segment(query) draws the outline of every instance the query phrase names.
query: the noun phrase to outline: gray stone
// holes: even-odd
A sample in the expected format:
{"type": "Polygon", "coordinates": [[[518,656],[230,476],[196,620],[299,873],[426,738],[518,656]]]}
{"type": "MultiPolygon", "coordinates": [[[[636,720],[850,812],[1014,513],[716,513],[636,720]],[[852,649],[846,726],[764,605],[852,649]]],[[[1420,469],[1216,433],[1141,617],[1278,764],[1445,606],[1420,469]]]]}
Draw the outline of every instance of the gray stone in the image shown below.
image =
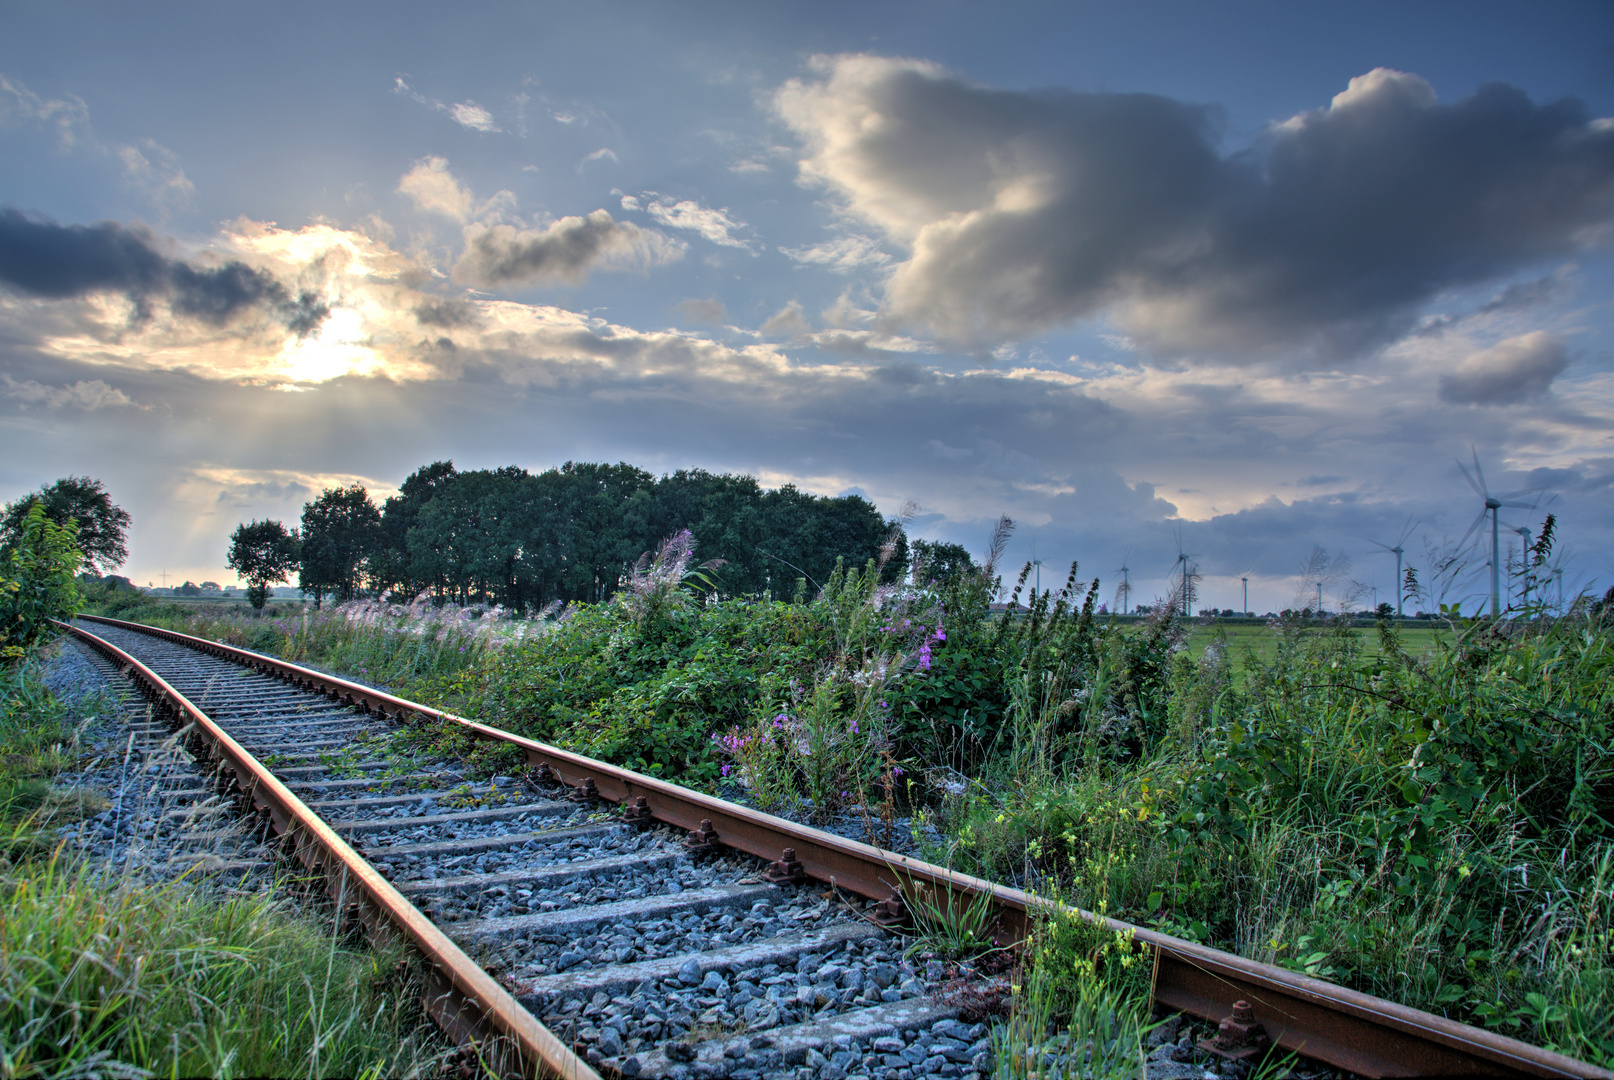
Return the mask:
{"type": "Polygon", "coordinates": [[[599,1051],[606,1057],[615,1057],[620,1055],[623,1051],[622,1035],[616,1028],[608,1026],[601,1029],[598,1042],[599,1051]]]}
{"type": "Polygon", "coordinates": [[[678,971],[678,980],[686,986],[695,986],[702,981],[701,965],[698,958],[692,957],[681,965],[678,971]]]}
{"type": "Polygon", "coordinates": [[[808,1048],[805,1053],[804,1064],[816,1072],[821,1072],[824,1067],[828,1064],[828,1061],[821,1052],[813,1048],[808,1048]]]}
{"type": "Polygon", "coordinates": [[[717,971],[708,971],[700,984],[700,989],[711,991],[717,991],[726,989],[727,983],[722,974],[717,971]]]}
{"type": "Polygon", "coordinates": [[[902,1039],[891,1036],[886,1036],[875,1039],[872,1045],[873,1052],[884,1054],[900,1054],[906,1045],[902,1039]]]}

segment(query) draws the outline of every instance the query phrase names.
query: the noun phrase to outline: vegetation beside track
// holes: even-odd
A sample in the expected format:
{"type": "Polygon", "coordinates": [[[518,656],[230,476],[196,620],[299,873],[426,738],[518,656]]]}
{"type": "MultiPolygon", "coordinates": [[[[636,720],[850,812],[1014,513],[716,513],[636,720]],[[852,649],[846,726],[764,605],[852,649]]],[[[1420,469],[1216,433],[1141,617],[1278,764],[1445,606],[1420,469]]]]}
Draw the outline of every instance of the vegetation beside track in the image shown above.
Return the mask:
{"type": "MultiPolygon", "coordinates": [[[[1614,690],[1614,630],[1605,606],[1582,603],[1567,617],[1500,623],[1454,619],[1420,642],[1388,623],[1371,630],[1286,619],[1262,627],[1259,648],[1166,618],[1125,628],[1094,613],[1095,594],[1072,578],[1064,590],[1020,599],[1030,614],[1008,621],[989,614],[990,571],[929,590],[881,590],[878,569],[838,571],[810,604],[712,599],[694,588],[676,552],[639,573],[616,603],[583,608],[500,648],[466,628],[389,635],[384,623],[322,629],[342,612],[279,620],[274,652],[324,666],[331,657],[392,656],[397,690],[549,742],[809,818],[861,804],[875,817],[929,816],[951,841],[932,858],[993,879],[1017,881],[1121,918],[1319,976],[1602,1063],[1614,1063],[1614,690]],[[1212,636],[1201,650],[1186,647],[1189,631],[1212,636]]],[[[1054,934],[1044,952],[1043,998],[1069,1013],[1093,998],[1095,945],[1054,934]]]]}
{"type": "Polygon", "coordinates": [[[330,935],[328,921],[296,904],[294,882],[266,894],[227,898],[193,881],[148,884],[126,863],[115,874],[102,861],[57,841],[55,828],[105,808],[102,796],[61,783],[88,755],[83,725],[41,680],[46,618],[70,616],[79,599],[71,575],[78,562],[69,531],[36,521],[22,546],[0,561],[0,643],[11,647],[0,666],[0,1074],[16,1080],[52,1076],[401,1076],[430,1074],[443,1059],[441,1040],[420,1018],[416,982],[401,965],[401,951],[359,949],[330,935]]]}

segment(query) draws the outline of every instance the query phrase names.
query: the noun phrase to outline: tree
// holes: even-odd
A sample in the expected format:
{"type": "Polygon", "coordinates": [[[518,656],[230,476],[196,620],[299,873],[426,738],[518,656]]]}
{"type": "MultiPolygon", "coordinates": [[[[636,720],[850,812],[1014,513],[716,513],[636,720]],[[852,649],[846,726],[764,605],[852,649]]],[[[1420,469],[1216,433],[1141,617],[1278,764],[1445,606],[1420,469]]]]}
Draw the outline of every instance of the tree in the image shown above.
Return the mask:
{"type": "Polygon", "coordinates": [[[0,660],[18,660],[26,649],[46,633],[49,619],[68,619],[78,607],[78,595],[74,573],[82,554],[76,540],[76,523],[71,521],[61,527],[49,518],[44,507],[36,503],[24,516],[19,529],[0,560],[0,660]]]}
{"type": "Polygon", "coordinates": [[[943,584],[958,576],[975,572],[978,568],[967,550],[960,544],[937,541],[933,542],[920,539],[912,542],[913,581],[917,586],[929,583],[943,584]]]}
{"type": "Polygon", "coordinates": [[[452,461],[439,461],[421,468],[404,480],[397,495],[386,499],[381,512],[382,534],[379,550],[371,560],[370,571],[377,590],[382,594],[397,588],[410,599],[435,583],[428,575],[421,574],[413,563],[407,535],[415,525],[422,509],[439,492],[447,487],[458,474],[452,461]]]}
{"type": "Polygon", "coordinates": [[[270,583],[286,581],[290,572],[299,565],[300,537],[295,529],[289,531],[279,521],[267,520],[260,523],[254,519],[251,523],[239,525],[232,535],[226,564],[250,584],[246,593],[253,608],[262,609],[268,599],[270,583]]]}
{"type": "Polygon", "coordinates": [[[382,542],[381,515],[362,485],[355,484],[350,487],[326,489],[315,501],[305,504],[302,515],[302,540],[299,584],[301,589],[314,595],[317,609],[325,592],[330,592],[340,601],[350,601],[361,588],[366,566],[382,542]]]}
{"type": "Polygon", "coordinates": [[[0,549],[10,550],[21,536],[30,510],[36,505],[42,506],[47,519],[60,527],[77,522],[76,542],[80,551],[83,571],[103,574],[118,567],[127,559],[126,534],[132,520],[129,514],[114,504],[100,481],[89,477],[68,476],[6,505],[0,520],[0,549]]]}

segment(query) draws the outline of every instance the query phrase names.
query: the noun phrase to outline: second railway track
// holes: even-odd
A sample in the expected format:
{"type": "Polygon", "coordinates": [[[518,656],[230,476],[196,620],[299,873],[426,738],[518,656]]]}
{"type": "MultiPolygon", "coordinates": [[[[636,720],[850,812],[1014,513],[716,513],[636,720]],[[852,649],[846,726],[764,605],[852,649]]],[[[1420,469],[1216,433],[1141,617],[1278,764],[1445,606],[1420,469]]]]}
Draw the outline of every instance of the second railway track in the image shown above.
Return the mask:
{"type": "MultiPolygon", "coordinates": [[[[1040,903],[1032,897],[774,818],[266,657],[107,619],[85,618],[74,632],[124,669],[148,668],[147,685],[178,725],[194,731],[236,794],[303,863],[322,872],[340,910],[378,935],[403,934],[428,958],[428,1008],[452,1036],[478,1038],[484,1058],[498,1072],[679,1077],[982,1077],[993,1065],[988,1030],[933,993],[948,971],[906,965],[901,943],[875,924],[900,919],[904,898],[923,892],[938,901],[989,894],[999,936],[1017,938],[1040,903]],[[529,766],[518,774],[475,783],[449,761],[417,755],[396,737],[409,717],[448,722],[521,748],[529,766]]],[[[1235,1040],[1251,1013],[1279,1045],[1362,1075],[1614,1076],[1572,1059],[1405,1007],[1114,922],[1155,952],[1157,1002],[1216,1024],[1235,1040]]]]}

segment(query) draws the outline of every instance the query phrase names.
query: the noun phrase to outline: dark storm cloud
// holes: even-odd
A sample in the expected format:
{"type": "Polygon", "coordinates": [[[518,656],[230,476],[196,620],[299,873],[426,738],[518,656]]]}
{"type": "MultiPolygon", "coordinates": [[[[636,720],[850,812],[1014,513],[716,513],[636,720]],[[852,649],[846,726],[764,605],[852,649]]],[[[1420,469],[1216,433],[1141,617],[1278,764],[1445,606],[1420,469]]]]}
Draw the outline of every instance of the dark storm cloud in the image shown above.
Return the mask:
{"type": "Polygon", "coordinates": [[[1249,359],[1298,350],[1325,362],[1358,354],[1409,332],[1420,306],[1444,289],[1483,282],[1588,245],[1614,218],[1614,130],[1571,98],[1537,106],[1515,87],[1490,83],[1456,104],[1442,104],[1424,79],[1382,68],[1356,79],[1328,106],[1270,127],[1252,148],[1221,154],[1212,110],[1146,94],[997,91],[970,84],[932,65],[863,55],[818,61],[822,79],[790,82],[775,96],[777,110],[808,144],[803,173],[839,191],[849,207],[912,249],[887,285],[887,315],[972,343],[1010,339],[1107,310],[1141,345],[1159,354],[1249,359]]]}
{"type": "Polygon", "coordinates": [[[247,309],[262,309],[272,312],[300,337],[319,327],[330,310],[316,294],[304,292],[294,296],[276,279],[237,260],[204,269],[161,254],[148,231],[108,221],[90,225],[62,225],[12,209],[0,209],[0,283],[21,294],[48,299],[66,299],[110,291],[127,295],[143,318],[149,317],[151,300],[165,297],[176,314],[220,327],[247,309]]]}
{"type": "Polygon", "coordinates": [[[1546,393],[1552,382],[1568,365],[1567,349],[1564,340],[1544,332],[1535,332],[1506,340],[1492,348],[1473,353],[1464,359],[1453,373],[1441,377],[1439,395],[1445,401],[1456,404],[1497,405],[1514,404],[1546,393]]]}
{"type": "Polygon", "coordinates": [[[681,257],[683,246],[652,230],[643,229],[629,222],[617,222],[602,208],[582,217],[563,217],[545,229],[521,230],[505,224],[469,231],[466,250],[455,268],[455,278],[467,284],[488,287],[582,281],[594,269],[644,268],[681,257]]]}

